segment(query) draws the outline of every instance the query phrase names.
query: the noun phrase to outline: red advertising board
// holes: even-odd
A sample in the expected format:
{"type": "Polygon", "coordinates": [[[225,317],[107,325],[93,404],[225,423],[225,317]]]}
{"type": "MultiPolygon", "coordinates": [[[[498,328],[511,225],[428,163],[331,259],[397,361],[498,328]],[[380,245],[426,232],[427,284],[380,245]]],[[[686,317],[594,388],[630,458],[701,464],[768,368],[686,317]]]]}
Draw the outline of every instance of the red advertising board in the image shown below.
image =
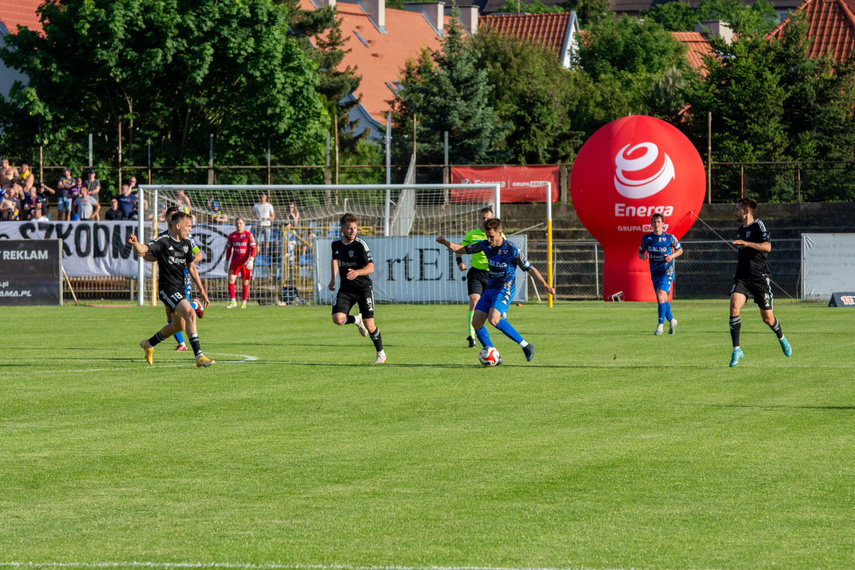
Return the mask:
{"type": "MultiPolygon", "coordinates": [[[[451,183],[496,183],[501,185],[501,203],[546,202],[544,186],[549,181],[552,185],[552,202],[558,201],[559,193],[559,166],[526,166],[507,165],[503,166],[477,167],[464,167],[456,166],[451,168],[451,183]]],[[[453,202],[472,202],[473,191],[465,192],[452,190],[451,195],[453,202]]],[[[490,202],[494,198],[491,190],[483,190],[484,201],[490,202]]]]}

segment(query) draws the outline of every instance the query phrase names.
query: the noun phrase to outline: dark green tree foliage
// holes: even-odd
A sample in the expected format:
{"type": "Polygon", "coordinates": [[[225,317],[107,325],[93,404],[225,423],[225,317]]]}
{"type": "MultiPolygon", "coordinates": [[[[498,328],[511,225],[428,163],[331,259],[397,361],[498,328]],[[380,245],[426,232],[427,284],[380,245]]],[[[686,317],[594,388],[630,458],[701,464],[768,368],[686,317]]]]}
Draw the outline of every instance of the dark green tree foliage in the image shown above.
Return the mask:
{"type": "Polygon", "coordinates": [[[614,19],[605,18],[591,24],[581,39],[577,65],[588,74],[604,93],[608,93],[611,105],[618,116],[643,112],[643,102],[653,82],[662,76],[666,70],[674,66],[681,70],[685,64],[685,47],[659,24],[649,20],[641,20],[626,16],[614,19]]]}
{"type": "Polygon", "coordinates": [[[561,5],[567,11],[576,11],[582,29],[587,29],[587,27],[603,19],[613,19],[613,14],[609,8],[609,0],[568,0],[561,5]]]}
{"type": "Polygon", "coordinates": [[[647,113],[674,124],[680,121],[680,114],[686,107],[688,82],[684,76],[684,73],[674,65],[664,73],[662,77],[654,81],[649,90],[645,101],[647,113]]]}
{"type": "Polygon", "coordinates": [[[493,97],[494,105],[501,118],[510,128],[504,143],[513,154],[513,161],[521,163],[547,163],[566,162],[572,159],[581,143],[583,134],[575,124],[575,117],[584,93],[578,86],[581,76],[563,68],[556,53],[539,45],[495,31],[485,30],[469,40],[479,54],[477,68],[488,70],[490,83],[494,86],[493,97]]]}
{"type": "Polygon", "coordinates": [[[119,120],[136,131],[136,138],[152,139],[158,162],[177,165],[207,162],[209,134],[215,134],[217,162],[249,164],[263,160],[269,137],[273,153],[280,162],[313,163],[322,157],[322,140],[329,121],[315,87],[318,80],[314,65],[289,33],[293,17],[288,7],[265,0],[234,2],[163,0],[70,0],[60,3],[46,3],[39,8],[45,34],[24,30],[6,37],[8,47],[0,51],[0,59],[29,76],[29,87],[15,85],[8,101],[0,101],[6,144],[14,144],[18,132],[37,133],[39,141],[47,143],[48,162],[59,163],[82,156],[85,133],[97,133],[102,154],[115,147],[119,120]]]}
{"type": "Polygon", "coordinates": [[[729,23],[734,32],[740,35],[748,35],[765,34],[772,30],[777,23],[777,14],[771,3],[766,0],[759,0],[749,5],[744,5],[741,0],[702,0],[696,9],[691,8],[687,2],[675,1],[656,5],[652,9],[641,13],[642,18],[649,18],[663,25],[666,30],[673,31],[694,31],[697,23],[712,20],[721,20],[729,23]]]}
{"type": "Polygon", "coordinates": [[[532,14],[555,13],[561,13],[566,10],[560,5],[547,6],[539,0],[535,0],[528,2],[513,0],[505,0],[504,4],[498,10],[499,13],[527,13],[532,14]]]}
{"type": "MultiPolygon", "coordinates": [[[[489,83],[487,70],[477,68],[479,54],[470,41],[464,41],[464,31],[457,19],[459,12],[455,7],[451,23],[445,27],[445,36],[441,42],[441,49],[431,55],[434,65],[422,61],[412,66],[410,76],[405,69],[397,114],[402,114],[403,109],[417,117],[417,150],[419,163],[440,164],[443,160],[443,133],[448,131],[450,152],[449,159],[453,164],[472,164],[502,162],[511,154],[501,146],[506,130],[492,105],[493,89],[489,83]]],[[[406,119],[395,117],[396,131],[395,141],[401,141],[405,147],[402,154],[407,157],[411,152],[412,140],[408,143],[400,135],[406,136],[406,119]]]]}

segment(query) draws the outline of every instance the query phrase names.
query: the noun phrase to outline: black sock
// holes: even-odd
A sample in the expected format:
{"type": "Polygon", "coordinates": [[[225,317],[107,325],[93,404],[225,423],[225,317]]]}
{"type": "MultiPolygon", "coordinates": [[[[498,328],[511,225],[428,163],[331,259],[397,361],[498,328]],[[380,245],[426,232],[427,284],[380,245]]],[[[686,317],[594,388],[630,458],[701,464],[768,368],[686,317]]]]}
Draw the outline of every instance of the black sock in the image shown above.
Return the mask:
{"type": "Polygon", "coordinates": [[[778,319],[776,317],[773,325],[769,326],[776,335],[779,340],[784,336],[778,319]]]}
{"type": "Polygon", "coordinates": [[[148,340],[148,342],[149,346],[153,348],[155,346],[166,339],[165,338],[159,330],[155,335],[148,340]]]}
{"type": "Polygon", "coordinates": [[[734,349],[740,345],[741,316],[731,316],[730,319],[730,330],[734,349]]]}
{"type": "Polygon", "coordinates": [[[375,346],[377,353],[383,350],[382,340],[379,328],[375,328],[375,330],[369,333],[369,336],[373,342],[375,346]]]}
{"type": "Polygon", "coordinates": [[[191,346],[197,359],[203,354],[200,347],[200,343],[199,339],[198,334],[190,334],[189,339],[191,346]]]}
{"type": "Polygon", "coordinates": [[[344,324],[355,324],[356,321],[355,316],[348,315],[345,320],[344,324]]]}

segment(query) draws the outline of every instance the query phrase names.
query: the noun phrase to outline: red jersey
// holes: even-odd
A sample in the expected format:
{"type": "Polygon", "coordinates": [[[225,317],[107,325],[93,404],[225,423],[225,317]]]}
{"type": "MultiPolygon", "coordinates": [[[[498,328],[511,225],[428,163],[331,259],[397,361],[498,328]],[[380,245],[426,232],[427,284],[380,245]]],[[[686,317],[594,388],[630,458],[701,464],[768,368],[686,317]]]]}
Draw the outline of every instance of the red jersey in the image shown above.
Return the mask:
{"type": "Polygon", "coordinates": [[[242,265],[247,261],[249,257],[256,257],[256,245],[254,237],[248,230],[242,232],[233,232],[228,236],[226,252],[226,258],[230,260],[230,266],[242,265]]]}

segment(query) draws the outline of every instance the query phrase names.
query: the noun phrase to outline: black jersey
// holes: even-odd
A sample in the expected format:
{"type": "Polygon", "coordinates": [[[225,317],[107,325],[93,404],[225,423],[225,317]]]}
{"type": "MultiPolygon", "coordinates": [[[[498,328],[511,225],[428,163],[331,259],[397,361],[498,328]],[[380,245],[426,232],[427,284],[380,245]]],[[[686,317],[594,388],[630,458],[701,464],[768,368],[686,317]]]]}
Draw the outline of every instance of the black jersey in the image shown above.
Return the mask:
{"type": "Polygon", "coordinates": [[[332,258],[338,262],[340,281],[340,289],[344,291],[362,291],[372,288],[372,282],[369,276],[360,276],[352,280],[346,278],[347,269],[359,270],[374,262],[373,258],[366,242],[357,236],[352,242],[345,244],[341,239],[332,242],[332,258]]]}
{"type": "MultiPolygon", "coordinates": [[[[747,279],[765,276],[770,274],[767,263],[767,252],[757,250],[753,248],[745,246],[738,246],[738,260],[735,278],[740,279],[747,279]]],[[[740,227],[737,233],[737,239],[753,243],[757,243],[770,242],[769,233],[764,224],[761,220],[755,219],[752,223],[747,226],[740,227]]]]}
{"type": "Polygon", "coordinates": [[[185,287],[185,269],[188,263],[192,262],[196,256],[193,250],[193,244],[190,239],[175,240],[168,233],[159,236],[147,244],[150,253],[156,257],[160,273],[159,277],[162,283],[161,289],[183,291],[185,287]]]}

